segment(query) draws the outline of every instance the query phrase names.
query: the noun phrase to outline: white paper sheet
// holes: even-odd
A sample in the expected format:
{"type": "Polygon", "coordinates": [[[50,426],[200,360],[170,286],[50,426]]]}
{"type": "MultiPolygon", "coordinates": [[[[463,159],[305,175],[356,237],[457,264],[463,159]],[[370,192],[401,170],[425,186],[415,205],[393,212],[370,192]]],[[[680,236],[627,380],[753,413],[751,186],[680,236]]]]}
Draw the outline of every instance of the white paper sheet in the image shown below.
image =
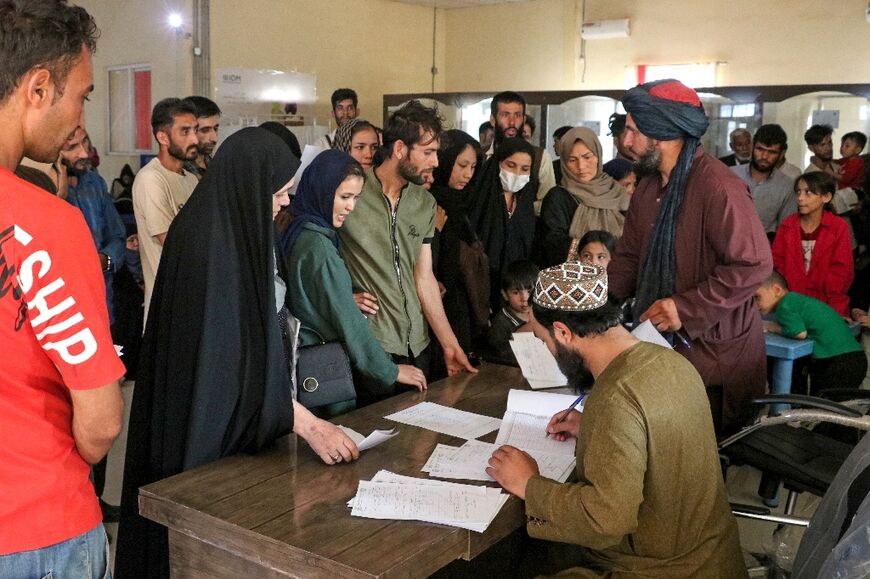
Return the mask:
{"type": "Polygon", "coordinates": [[[460,527],[479,532],[484,532],[509,497],[499,489],[470,485],[464,485],[397,475],[381,470],[371,481],[360,481],[357,493],[350,503],[353,516],[382,519],[417,520],[460,527]]]}
{"type": "Polygon", "coordinates": [[[516,332],[511,337],[510,344],[524,377],[533,389],[553,388],[567,385],[567,380],[558,367],[555,358],[544,343],[531,332],[516,332]]]}
{"type": "Polygon", "coordinates": [[[669,343],[655,327],[650,320],[646,320],[634,328],[631,333],[636,338],[639,340],[656,344],[668,348],[672,348],[671,344],[669,343]]]}
{"type": "Polygon", "coordinates": [[[351,428],[340,425],[339,426],[354,442],[360,451],[363,451],[374,447],[399,434],[395,429],[385,430],[375,430],[369,435],[365,437],[351,428]]]}
{"type": "Polygon", "coordinates": [[[385,418],[397,422],[423,428],[452,436],[468,439],[477,438],[499,428],[502,420],[499,419],[460,410],[429,402],[423,402],[387,416],[385,418]]]}
{"type": "Polygon", "coordinates": [[[317,156],[327,148],[313,145],[305,145],[300,161],[300,165],[295,175],[294,183],[289,192],[291,197],[295,195],[302,176],[305,170],[317,156]]]}

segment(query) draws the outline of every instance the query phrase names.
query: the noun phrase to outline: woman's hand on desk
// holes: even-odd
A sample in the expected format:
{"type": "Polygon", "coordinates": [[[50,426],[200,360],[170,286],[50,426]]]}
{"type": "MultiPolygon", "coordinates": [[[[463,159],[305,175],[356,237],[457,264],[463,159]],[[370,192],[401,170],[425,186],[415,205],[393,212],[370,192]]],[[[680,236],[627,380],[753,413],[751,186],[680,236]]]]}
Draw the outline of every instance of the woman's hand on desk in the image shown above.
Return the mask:
{"type": "Polygon", "coordinates": [[[548,435],[558,441],[564,441],[571,437],[577,438],[579,434],[579,428],[581,412],[571,409],[563,421],[562,418],[564,411],[560,411],[553,415],[546,428],[548,435]]]}
{"type": "Polygon", "coordinates": [[[397,381],[399,383],[412,386],[416,388],[421,392],[427,389],[427,383],[424,373],[413,365],[401,364],[397,366],[399,370],[397,381]]]}
{"type": "Polygon", "coordinates": [[[356,444],[337,426],[314,416],[307,408],[294,401],[293,405],[294,411],[294,432],[305,440],[315,453],[327,464],[332,465],[341,462],[349,462],[359,458],[359,451],[356,444]]]}

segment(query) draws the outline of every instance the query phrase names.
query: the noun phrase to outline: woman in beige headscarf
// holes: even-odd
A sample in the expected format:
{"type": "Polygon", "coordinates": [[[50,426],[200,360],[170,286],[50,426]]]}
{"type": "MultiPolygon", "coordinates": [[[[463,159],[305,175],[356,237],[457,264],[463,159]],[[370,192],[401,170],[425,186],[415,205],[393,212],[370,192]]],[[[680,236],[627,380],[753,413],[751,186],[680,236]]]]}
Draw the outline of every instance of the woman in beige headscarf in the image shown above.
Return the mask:
{"type": "Polygon", "coordinates": [[[543,202],[540,216],[543,230],[542,266],[547,266],[565,262],[573,239],[577,240],[590,230],[604,230],[617,237],[622,236],[624,213],[628,208],[630,196],[625,189],[602,170],[601,143],[593,131],[584,127],[576,127],[567,132],[561,139],[560,161],[562,169],[562,182],[549,191],[543,202]]]}

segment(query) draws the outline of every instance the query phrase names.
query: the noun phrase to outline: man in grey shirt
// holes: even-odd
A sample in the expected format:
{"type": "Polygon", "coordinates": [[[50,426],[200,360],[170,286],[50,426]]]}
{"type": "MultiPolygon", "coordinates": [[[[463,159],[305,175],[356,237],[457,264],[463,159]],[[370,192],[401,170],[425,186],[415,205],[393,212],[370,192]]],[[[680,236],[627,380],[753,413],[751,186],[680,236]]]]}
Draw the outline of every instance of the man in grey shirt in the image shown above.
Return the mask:
{"type": "Polygon", "coordinates": [[[787,147],[787,135],[779,124],[767,124],[761,126],[756,132],[753,138],[752,158],[748,164],[734,166],[730,169],[743,179],[749,187],[757,213],[769,238],[773,238],[780,223],[788,216],[797,211],[797,206],[793,189],[793,180],[776,168],[787,147]]]}

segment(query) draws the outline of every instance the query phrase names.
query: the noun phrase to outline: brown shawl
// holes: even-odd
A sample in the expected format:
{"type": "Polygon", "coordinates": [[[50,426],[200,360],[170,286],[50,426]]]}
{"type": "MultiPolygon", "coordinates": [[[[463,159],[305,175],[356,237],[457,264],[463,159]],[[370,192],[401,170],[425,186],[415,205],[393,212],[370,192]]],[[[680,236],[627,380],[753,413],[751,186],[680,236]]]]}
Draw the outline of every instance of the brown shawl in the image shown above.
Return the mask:
{"type": "Polygon", "coordinates": [[[591,230],[605,230],[617,237],[621,237],[624,220],[623,212],[627,211],[630,200],[630,196],[624,188],[602,170],[602,149],[600,141],[593,131],[585,127],[575,127],[566,133],[561,140],[560,162],[562,169],[562,187],[567,190],[578,204],[570,225],[569,233],[572,238],[578,239],[591,230]],[[588,182],[583,182],[568,169],[567,160],[574,145],[579,139],[598,157],[598,168],[596,176],[588,182]]]}

